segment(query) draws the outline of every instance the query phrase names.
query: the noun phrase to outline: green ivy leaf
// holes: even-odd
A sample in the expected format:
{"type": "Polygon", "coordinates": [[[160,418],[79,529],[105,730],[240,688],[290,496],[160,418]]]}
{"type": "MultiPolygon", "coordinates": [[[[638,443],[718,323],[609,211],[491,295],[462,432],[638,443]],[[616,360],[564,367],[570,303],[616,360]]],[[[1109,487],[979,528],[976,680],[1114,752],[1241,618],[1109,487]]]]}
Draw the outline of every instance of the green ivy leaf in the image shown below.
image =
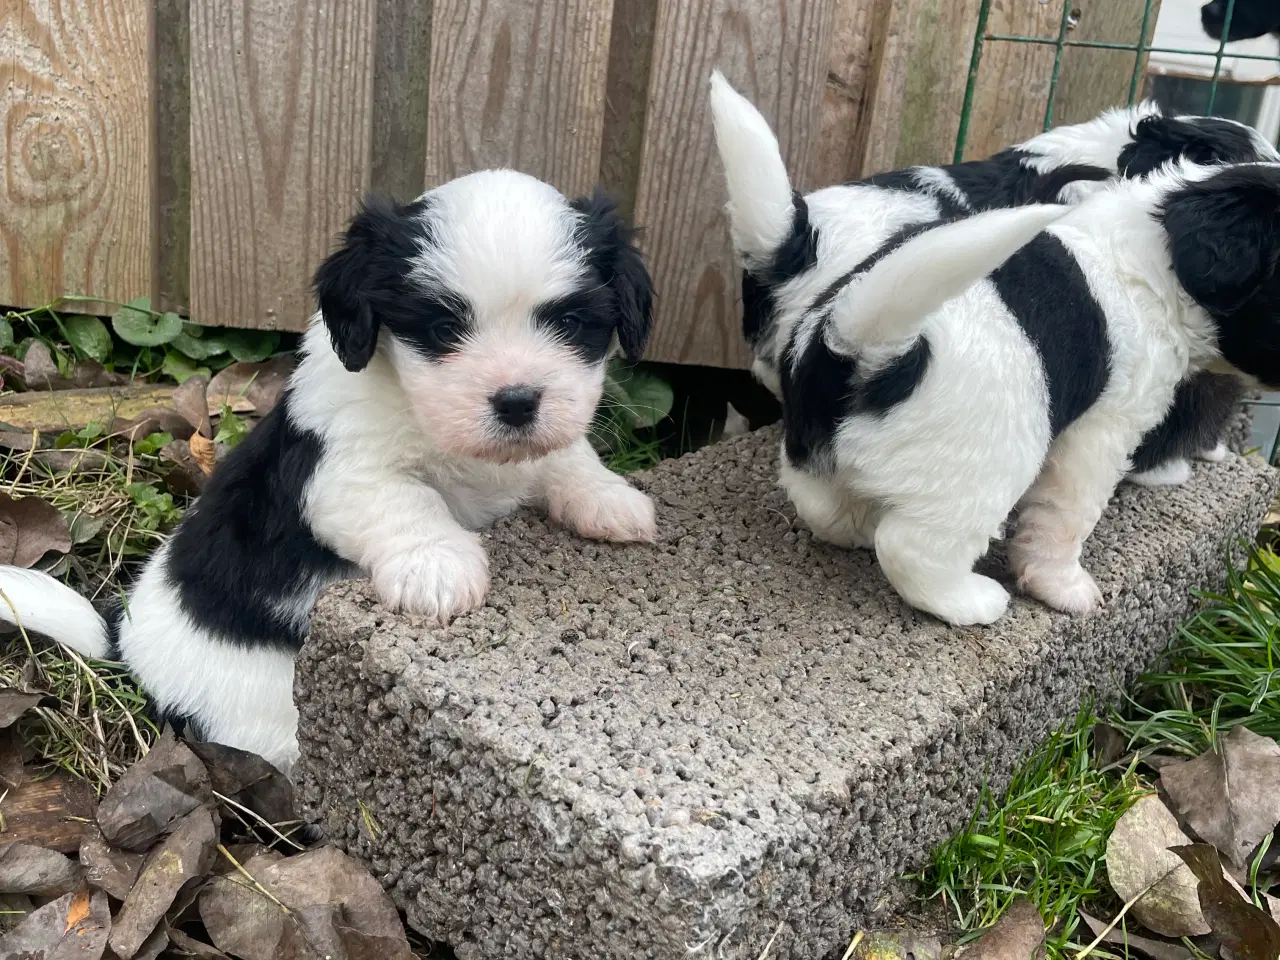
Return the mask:
{"type": "Polygon", "coordinates": [[[12,324],[8,319],[0,319],[0,350],[4,350],[8,349],[14,345],[15,341],[12,324]]]}
{"type": "Polygon", "coordinates": [[[670,413],[674,400],[672,387],[660,378],[637,367],[625,367],[618,365],[607,372],[605,384],[605,393],[633,428],[652,428],[670,413]]]}
{"type": "Polygon", "coordinates": [[[164,360],[161,367],[161,372],[181,384],[191,377],[200,374],[211,377],[211,372],[208,367],[198,366],[196,362],[182,352],[171,348],[166,350],[164,360]]]}
{"type": "Polygon", "coordinates": [[[83,315],[75,315],[65,318],[62,322],[69,342],[74,348],[87,357],[100,363],[104,363],[111,357],[113,342],[111,334],[104,323],[97,316],[83,315]]]}
{"type": "Polygon", "coordinates": [[[140,455],[154,455],[174,440],[172,434],[161,432],[148,435],[134,443],[134,452],[140,455]]]}
{"type": "Polygon", "coordinates": [[[226,354],[228,347],[226,340],[217,334],[210,334],[198,327],[199,333],[192,333],[192,324],[186,324],[183,331],[168,344],[189,358],[199,361],[226,354]]]}
{"type": "Polygon", "coordinates": [[[169,343],[182,333],[183,325],[180,315],[172,312],[158,313],[150,310],[150,297],[140,297],[121,308],[112,316],[112,325],[117,335],[130,344],[142,347],[156,347],[169,343]]]}
{"type": "Polygon", "coordinates": [[[280,342],[280,334],[276,331],[231,330],[225,332],[224,337],[227,348],[236,361],[254,363],[264,361],[274,353],[280,342]]]}

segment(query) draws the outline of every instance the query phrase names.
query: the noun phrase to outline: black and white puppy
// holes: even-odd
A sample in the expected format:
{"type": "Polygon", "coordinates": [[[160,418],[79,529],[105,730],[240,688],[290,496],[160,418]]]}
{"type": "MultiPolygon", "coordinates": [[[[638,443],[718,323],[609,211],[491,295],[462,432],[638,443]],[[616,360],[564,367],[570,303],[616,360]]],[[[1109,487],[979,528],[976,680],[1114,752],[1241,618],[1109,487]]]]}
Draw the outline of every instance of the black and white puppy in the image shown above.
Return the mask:
{"type": "Polygon", "coordinates": [[[490,575],[477,531],[524,504],[538,504],[555,520],[586,537],[645,542],[655,537],[655,512],[649,499],[602,465],[586,438],[602,389],[606,359],[617,345],[631,359],[643,353],[650,325],[651,282],[628,228],[603,196],[570,202],[543,181],[501,169],[461,177],[402,207],[372,200],[352,221],[339,248],[315,275],[319,309],[305,335],[300,363],[279,406],[222,463],[173,536],[155,554],[130,590],[125,608],[101,616],[73,590],[42,573],[0,567],[0,585],[27,626],[91,657],[123,659],[165,716],[184,719],[193,735],[255,752],[287,771],[297,756],[292,660],[305,638],[314,601],[325,584],[363,570],[386,605],[441,621],[482,603],[490,575]]]}
{"type": "Polygon", "coordinates": [[[937,225],[933,198],[919,196],[912,205],[869,186],[833,187],[800,197],[793,193],[775,137],[761,114],[716,74],[710,94],[717,144],[725,168],[731,235],[744,267],[769,293],[771,310],[754,343],[756,369],[779,386],[785,411],[781,479],[801,519],[821,538],[840,545],[872,547],[890,583],[907,602],[953,624],[993,623],[1008,607],[1004,586],[972,570],[1015,506],[1020,509],[1009,560],[1021,587],[1053,608],[1079,615],[1096,610],[1102,594],[1080,563],[1080,552],[1143,436],[1164,419],[1187,373],[1216,366],[1277,383],[1280,375],[1280,165],[1196,166],[1183,161],[1138,180],[1116,180],[1076,206],[1036,205],[991,211],[937,225]]]}
{"type": "MultiPolygon", "coordinates": [[[[1280,35],[1280,5],[1274,0],[1235,0],[1229,32],[1226,38],[1228,42],[1257,38],[1269,33],[1280,35]]],[[[1222,40],[1228,0],[1212,0],[1201,7],[1201,24],[1206,34],[1216,40],[1222,40]]]]}
{"type": "MultiPolygon", "coordinates": [[[[981,211],[1037,203],[1078,203],[1100,184],[1118,177],[1142,177],[1174,160],[1185,159],[1199,164],[1280,161],[1280,153],[1253,128],[1229,119],[1195,116],[1163,116],[1155,102],[1145,101],[1131,107],[1108,110],[1089,122],[1058,127],[984,159],[943,166],[920,166],[873,175],[857,183],[929,195],[937,199],[941,215],[952,219],[981,211]]],[[[1239,377],[1203,372],[1182,383],[1168,420],[1149,433],[1135,454],[1130,481],[1150,486],[1181,484],[1191,477],[1190,459],[1221,460],[1227,452],[1222,437],[1244,394],[1239,377]]]]}

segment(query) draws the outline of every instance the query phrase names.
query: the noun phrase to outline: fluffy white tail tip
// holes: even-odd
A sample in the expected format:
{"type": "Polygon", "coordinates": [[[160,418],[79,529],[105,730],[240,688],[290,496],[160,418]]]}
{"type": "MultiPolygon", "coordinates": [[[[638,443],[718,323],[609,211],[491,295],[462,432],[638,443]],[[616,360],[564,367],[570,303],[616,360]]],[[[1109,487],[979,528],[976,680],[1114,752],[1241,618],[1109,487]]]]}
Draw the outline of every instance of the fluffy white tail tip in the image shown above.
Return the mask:
{"type": "Polygon", "coordinates": [[[0,566],[0,621],[20,626],[28,632],[43,635],[83,656],[99,659],[109,656],[108,626],[88,600],[69,587],[44,573],[10,566],[0,566]]]}

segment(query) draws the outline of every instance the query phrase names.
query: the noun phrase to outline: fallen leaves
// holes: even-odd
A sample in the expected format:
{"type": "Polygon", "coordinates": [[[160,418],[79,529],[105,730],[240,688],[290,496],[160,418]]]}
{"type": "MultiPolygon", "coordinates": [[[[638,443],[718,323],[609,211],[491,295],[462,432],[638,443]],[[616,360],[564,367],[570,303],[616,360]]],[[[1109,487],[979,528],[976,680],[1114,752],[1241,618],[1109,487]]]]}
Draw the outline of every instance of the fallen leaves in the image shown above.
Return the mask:
{"type": "Polygon", "coordinates": [[[64,554],[71,550],[72,540],[66,519],[55,507],[36,497],[14,498],[0,491],[0,563],[27,568],[32,566],[50,552],[64,554]]]}
{"type": "Polygon", "coordinates": [[[1044,957],[1046,930],[1044,920],[1034,906],[1024,898],[1017,898],[1005,911],[998,921],[964,951],[964,960],[1030,960],[1044,957]]]}
{"type": "MultiPolygon", "coordinates": [[[[159,960],[183,956],[220,960],[413,960],[402,922],[386,892],[359,862],[332,847],[309,849],[286,836],[297,824],[292,785],[273,766],[254,754],[215,744],[182,742],[167,730],[144,758],[122,776],[79,826],[78,859],[19,840],[0,844],[0,909],[15,911],[16,924],[0,924],[0,957],[27,960],[159,960]]],[[[0,696],[0,719],[12,722],[42,702],[38,695],[0,696]]]]}
{"type": "Polygon", "coordinates": [[[1197,878],[1200,908],[1213,933],[1217,934],[1238,960],[1276,960],[1280,955],[1280,926],[1265,912],[1246,900],[1226,878],[1216,849],[1208,844],[1193,844],[1174,848],[1173,852],[1181,858],[1197,878]]]}
{"type": "Polygon", "coordinates": [[[1217,849],[1239,870],[1245,869],[1252,853],[1280,822],[1280,747],[1272,740],[1253,733],[1243,726],[1236,726],[1212,749],[1197,758],[1162,772],[1161,783],[1176,810],[1199,837],[1217,849]]]}

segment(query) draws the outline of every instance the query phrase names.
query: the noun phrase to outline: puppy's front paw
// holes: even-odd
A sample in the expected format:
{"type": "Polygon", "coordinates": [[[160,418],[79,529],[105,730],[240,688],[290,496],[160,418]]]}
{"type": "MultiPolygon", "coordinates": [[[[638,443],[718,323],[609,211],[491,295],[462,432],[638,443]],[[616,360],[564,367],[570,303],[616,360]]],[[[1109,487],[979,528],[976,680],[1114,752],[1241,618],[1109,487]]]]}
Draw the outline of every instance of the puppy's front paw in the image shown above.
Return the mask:
{"type": "Polygon", "coordinates": [[[1184,459],[1179,458],[1167,462],[1149,470],[1130,474],[1127,479],[1133,483],[1147,487],[1178,486],[1183,484],[1190,480],[1193,474],[1190,463],[1184,459]]]}
{"type": "Polygon", "coordinates": [[[422,615],[444,624],[457,615],[479,606],[487,593],[489,582],[487,558],[478,538],[474,533],[423,542],[407,550],[392,555],[373,566],[371,573],[374,586],[384,604],[393,609],[422,615]]]}
{"type": "Polygon", "coordinates": [[[1103,596],[1092,576],[1077,563],[1074,567],[1063,569],[1036,568],[1023,573],[1019,580],[1019,586],[1030,595],[1054,609],[1076,616],[1086,616],[1096,613],[1103,606],[1103,596]]]}
{"type": "Polygon", "coordinates": [[[1224,460],[1228,453],[1228,449],[1225,443],[1220,443],[1210,450],[1203,451],[1197,455],[1198,459],[1208,462],[1220,462],[1224,460]]]}
{"type": "Polygon", "coordinates": [[[604,484],[594,484],[578,490],[567,490],[551,497],[549,507],[550,518],[586,538],[623,542],[639,541],[652,542],[656,537],[656,523],[654,506],[649,498],[623,481],[604,484]]]}

